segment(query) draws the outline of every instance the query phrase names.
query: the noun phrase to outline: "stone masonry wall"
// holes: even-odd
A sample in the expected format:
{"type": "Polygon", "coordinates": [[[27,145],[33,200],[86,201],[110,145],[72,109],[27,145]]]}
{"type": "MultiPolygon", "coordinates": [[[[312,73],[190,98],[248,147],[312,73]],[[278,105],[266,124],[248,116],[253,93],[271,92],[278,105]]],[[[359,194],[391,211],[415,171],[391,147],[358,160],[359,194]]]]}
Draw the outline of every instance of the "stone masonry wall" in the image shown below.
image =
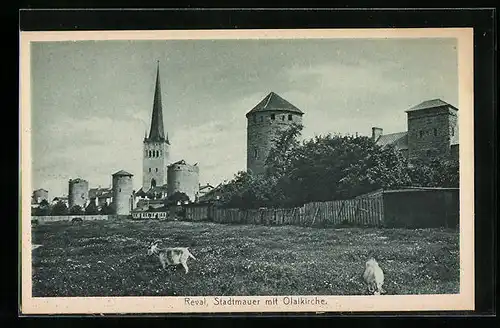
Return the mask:
{"type": "Polygon", "coordinates": [[[264,112],[259,112],[249,116],[247,120],[247,170],[251,170],[255,174],[261,174],[265,172],[265,162],[272,147],[273,141],[278,131],[284,130],[288,128],[294,123],[302,124],[302,118],[300,114],[281,111],[268,111],[264,112]],[[273,121],[270,115],[275,114],[275,118],[273,121]],[[292,120],[288,120],[288,115],[292,115],[292,120]]]}
{"type": "Polygon", "coordinates": [[[169,145],[165,142],[150,142],[144,141],[143,166],[143,184],[142,182],[143,191],[147,191],[151,186],[151,182],[154,178],[157,186],[161,186],[167,184],[167,167],[169,164],[169,145]],[[157,157],[155,152],[159,152],[157,157]],[[150,150],[152,155],[150,158],[150,150]]]}
{"type": "Polygon", "coordinates": [[[433,157],[446,156],[450,155],[451,136],[450,135],[453,119],[456,123],[456,116],[452,115],[447,107],[435,108],[408,113],[408,153],[410,160],[421,158],[423,159],[433,157]]]}
{"type": "Polygon", "coordinates": [[[199,190],[199,167],[187,164],[177,164],[171,165],[168,169],[168,175],[167,194],[171,195],[177,192],[182,192],[186,194],[192,202],[194,201],[197,194],[199,190]]]}
{"type": "Polygon", "coordinates": [[[114,176],[112,184],[113,194],[113,205],[116,215],[129,215],[131,210],[132,205],[133,185],[131,176],[114,176]]]}
{"type": "Polygon", "coordinates": [[[68,200],[68,204],[69,208],[78,205],[85,209],[86,204],[89,199],[89,183],[85,180],[69,180],[68,200]]]}

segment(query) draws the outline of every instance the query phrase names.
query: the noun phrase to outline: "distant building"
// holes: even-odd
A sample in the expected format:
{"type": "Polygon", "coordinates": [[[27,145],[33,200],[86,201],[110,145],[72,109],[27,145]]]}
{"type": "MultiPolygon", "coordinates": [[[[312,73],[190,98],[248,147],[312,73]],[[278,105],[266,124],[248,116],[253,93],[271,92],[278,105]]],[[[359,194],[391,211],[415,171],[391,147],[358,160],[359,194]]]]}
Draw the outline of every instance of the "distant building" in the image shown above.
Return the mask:
{"type": "Polygon", "coordinates": [[[80,178],[74,179],[69,179],[68,205],[70,209],[71,208],[78,205],[78,206],[85,208],[89,201],[89,186],[88,181],[80,178]]]}
{"type": "Polygon", "coordinates": [[[304,113],[296,107],[272,91],[252,109],[246,114],[247,122],[247,170],[257,174],[265,173],[265,163],[269,153],[273,145],[274,139],[278,132],[288,129],[293,123],[302,124],[302,117],[304,113]]]}
{"type": "Polygon", "coordinates": [[[209,191],[201,195],[197,198],[198,203],[210,203],[214,204],[218,202],[221,198],[222,192],[222,190],[221,190],[224,185],[225,184],[221,183],[209,191]]]}
{"type": "Polygon", "coordinates": [[[458,109],[455,107],[439,99],[431,99],[423,102],[407,110],[407,131],[384,135],[382,128],[372,127],[372,140],[378,145],[384,147],[388,145],[393,145],[398,150],[411,162],[418,159],[434,158],[436,157],[454,159],[459,159],[458,118],[458,109]]]}
{"type": "Polygon", "coordinates": [[[203,197],[207,194],[213,190],[214,190],[214,187],[208,183],[205,185],[200,185],[199,188],[198,192],[196,196],[196,200],[197,200],[203,197]]]}
{"type": "Polygon", "coordinates": [[[60,202],[61,202],[67,206],[68,208],[69,206],[68,197],[64,196],[60,197],[55,197],[52,201],[52,205],[54,205],[60,202]]]}
{"type": "Polygon", "coordinates": [[[41,188],[41,189],[34,190],[32,196],[32,202],[30,202],[34,205],[35,204],[39,204],[44,200],[48,202],[49,200],[48,191],[44,189],[41,188]]]}
{"type": "Polygon", "coordinates": [[[112,189],[110,188],[102,188],[98,187],[100,188],[93,188],[89,189],[89,196],[90,202],[95,204],[97,207],[101,207],[104,205],[110,205],[112,202],[112,189]]]}
{"type": "Polygon", "coordinates": [[[134,211],[146,211],[151,209],[156,210],[161,208],[164,207],[165,203],[164,199],[139,199],[136,203],[136,205],[134,209],[134,211]]]}
{"type": "Polygon", "coordinates": [[[134,194],[138,201],[139,200],[155,200],[159,199],[159,200],[163,199],[167,197],[167,185],[162,185],[164,186],[156,186],[151,188],[146,192],[144,192],[142,188],[134,194]]]}
{"type": "Polygon", "coordinates": [[[167,177],[168,185],[168,196],[172,195],[177,192],[181,192],[186,194],[189,197],[190,201],[195,201],[197,195],[199,191],[199,168],[197,164],[191,165],[186,163],[183,159],[168,166],[168,179],[167,177]]]}

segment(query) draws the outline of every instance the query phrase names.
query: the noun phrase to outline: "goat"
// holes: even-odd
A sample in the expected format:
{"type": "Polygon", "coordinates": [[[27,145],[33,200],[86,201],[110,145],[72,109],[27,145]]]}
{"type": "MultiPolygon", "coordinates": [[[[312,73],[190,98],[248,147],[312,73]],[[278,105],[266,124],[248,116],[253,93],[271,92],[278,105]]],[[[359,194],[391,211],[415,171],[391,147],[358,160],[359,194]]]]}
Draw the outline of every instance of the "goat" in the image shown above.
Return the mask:
{"type": "Polygon", "coordinates": [[[164,270],[167,265],[177,265],[181,264],[184,268],[186,275],[189,271],[189,267],[188,269],[187,262],[188,258],[196,259],[190,252],[187,247],[161,248],[158,245],[160,241],[157,240],[151,243],[148,252],[148,256],[157,255],[164,270]]]}
{"type": "Polygon", "coordinates": [[[384,283],[384,274],[378,263],[374,258],[370,258],[366,263],[364,272],[363,277],[364,280],[367,285],[369,292],[375,295],[380,295],[381,293],[385,293],[385,291],[382,287],[384,283]]]}

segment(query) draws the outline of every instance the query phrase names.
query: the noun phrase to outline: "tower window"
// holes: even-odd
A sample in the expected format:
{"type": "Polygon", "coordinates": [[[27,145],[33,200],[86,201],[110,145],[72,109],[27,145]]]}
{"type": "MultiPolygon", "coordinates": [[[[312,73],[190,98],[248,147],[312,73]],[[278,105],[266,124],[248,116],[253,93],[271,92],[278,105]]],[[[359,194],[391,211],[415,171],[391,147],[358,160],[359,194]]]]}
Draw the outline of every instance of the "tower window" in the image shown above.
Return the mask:
{"type": "Polygon", "coordinates": [[[149,172],[151,172],[151,168],[149,168],[149,172]]]}
{"type": "Polygon", "coordinates": [[[253,122],[256,123],[257,121],[257,115],[253,115],[253,122]]]}
{"type": "Polygon", "coordinates": [[[454,136],[455,132],[454,127],[452,127],[451,130],[451,135],[454,136]]]}
{"type": "Polygon", "coordinates": [[[119,192],[121,192],[121,188],[119,188],[119,192]]]}
{"type": "Polygon", "coordinates": [[[263,118],[265,117],[261,116],[260,117],[260,122],[263,122],[263,118]]]}
{"type": "Polygon", "coordinates": [[[291,121],[292,120],[292,116],[290,113],[288,116],[288,120],[291,121]]]}
{"type": "Polygon", "coordinates": [[[256,158],[257,160],[258,156],[258,149],[254,149],[254,158],[256,158]]]}
{"type": "Polygon", "coordinates": [[[149,159],[151,156],[151,151],[149,149],[148,154],[149,159]]]}
{"type": "Polygon", "coordinates": [[[283,114],[281,117],[282,122],[283,121],[285,120],[285,116],[283,114]]]}
{"type": "Polygon", "coordinates": [[[275,120],[275,114],[271,114],[271,120],[275,120]]]}
{"type": "Polygon", "coordinates": [[[437,129],[435,128],[433,129],[434,133],[434,136],[437,136],[438,132],[437,134],[437,129]]]}
{"type": "Polygon", "coordinates": [[[155,168],[155,172],[158,172],[158,168],[155,168]]]}

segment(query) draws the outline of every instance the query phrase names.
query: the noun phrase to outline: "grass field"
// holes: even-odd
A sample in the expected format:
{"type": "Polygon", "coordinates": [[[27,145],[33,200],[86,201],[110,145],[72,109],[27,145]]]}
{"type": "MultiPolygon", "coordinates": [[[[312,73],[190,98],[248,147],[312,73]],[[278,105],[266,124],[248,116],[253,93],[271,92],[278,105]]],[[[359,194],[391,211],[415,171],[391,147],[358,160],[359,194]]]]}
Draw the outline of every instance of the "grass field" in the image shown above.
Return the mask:
{"type": "Polygon", "coordinates": [[[223,225],[211,223],[196,223],[164,221],[95,221],[72,225],[68,223],[52,223],[33,227],[33,243],[44,245],[33,251],[33,296],[134,296],[287,295],[353,295],[366,293],[361,277],[368,256],[375,256],[385,273],[385,288],[388,294],[438,294],[459,292],[459,235],[457,230],[417,230],[360,228],[324,229],[284,226],[223,225]],[[147,256],[147,243],[158,238],[171,246],[188,246],[197,259],[188,261],[190,272],[186,275],[181,266],[163,270],[157,258],[147,256]]]}

